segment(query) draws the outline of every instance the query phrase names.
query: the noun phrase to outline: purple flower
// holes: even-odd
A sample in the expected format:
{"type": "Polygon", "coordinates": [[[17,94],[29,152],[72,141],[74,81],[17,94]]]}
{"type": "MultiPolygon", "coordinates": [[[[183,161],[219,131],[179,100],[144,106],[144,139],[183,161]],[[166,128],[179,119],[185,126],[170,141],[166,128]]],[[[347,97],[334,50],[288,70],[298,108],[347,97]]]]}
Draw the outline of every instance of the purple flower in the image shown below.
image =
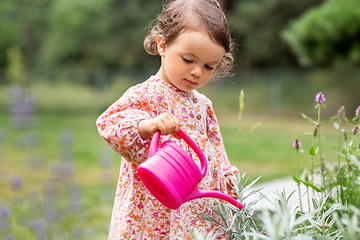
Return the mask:
{"type": "Polygon", "coordinates": [[[15,238],[13,234],[9,234],[7,235],[2,239],[7,240],[14,240],[15,238]]]}
{"type": "Polygon", "coordinates": [[[360,107],[359,105],[355,111],[355,116],[357,116],[357,118],[360,114],[360,107]]]}
{"type": "Polygon", "coordinates": [[[321,92],[320,92],[316,95],[316,99],[315,99],[317,103],[322,103],[326,101],[326,100],[323,93],[321,92]]]}
{"type": "Polygon", "coordinates": [[[300,149],[301,145],[301,142],[297,139],[299,138],[296,138],[293,144],[293,146],[296,150],[300,149]]]}
{"type": "Polygon", "coordinates": [[[35,231],[39,239],[44,239],[45,235],[44,230],[44,225],[43,221],[39,220],[32,220],[30,223],[31,228],[35,231]]]}
{"type": "Polygon", "coordinates": [[[342,105],[338,111],[338,116],[345,116],[345,107],[343,106],[342,105]]]}
{"type": "Polygon", "coordinates": [[[357,134],[359,130],[359,125],[357,125],[353,128],[352,132],[353,134],[357,134]]]}
{"type": "Polygon", "coordinates": [[[23,181],[21,177],[19,176],[14,176],[11,180],[10,185],[11,189],[15,191],[18,190],[20,190],[21,189],[23,185],[23,181]]]}
{"type": "Polygon", "coordinates": [[[0,210],[0,219],[5,219],[9,218],[11,214],[11,210],[10,209],[6,207],[2,207],[0,210]]]}

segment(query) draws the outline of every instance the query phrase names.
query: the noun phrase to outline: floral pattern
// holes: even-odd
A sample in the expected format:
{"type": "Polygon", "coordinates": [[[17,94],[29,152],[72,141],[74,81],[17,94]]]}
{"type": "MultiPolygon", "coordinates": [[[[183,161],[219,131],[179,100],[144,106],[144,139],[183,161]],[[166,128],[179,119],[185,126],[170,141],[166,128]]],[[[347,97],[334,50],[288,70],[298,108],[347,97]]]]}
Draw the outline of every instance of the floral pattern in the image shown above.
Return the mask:
{"type": "MultiPolygon", "coordinates": [[[[190,136],[203,152],[207,159],[208,167],[207,173],[198,186],[199,190],[218,190],[225,192],[221,174],[227,175],[238,171],[235,167],[231,166],[226,154],[218,123],[210,100],[195,90],[190,93],[184,92],[153,76],[146,81],[131,88],[118,100],[109,107],[97,120],[97,127],[100,134],[113,150],[122,156],[121,166],[110,227],[109,239],[192,239],[192,232],[196,230],[202,232],[210,232],[214,227],[217,232],[222,233],[219,227],[207,221],[200,219],[196,213],[211,212],[210,208],[215,207],[212,198],[205,198],[195,199],[182,204],[180,208],[176,210],[168,209],[155,199],[142,183],[137,174],[137,166],[147,159],[150,139],[144,140],[140,137],[137,129],[139,121],[152,118],[164,112],[170,112],[178,118],[182,129],[190,136]]],[[[171,135],[160,136],[160,143],[169,140],[176,142],[193,158],[196,164],[200,167],[200,162],[197,156],[184,140],[175,138],[171,135]]],[[[219,236],[220,240],[225,236],[219,236]]]]}

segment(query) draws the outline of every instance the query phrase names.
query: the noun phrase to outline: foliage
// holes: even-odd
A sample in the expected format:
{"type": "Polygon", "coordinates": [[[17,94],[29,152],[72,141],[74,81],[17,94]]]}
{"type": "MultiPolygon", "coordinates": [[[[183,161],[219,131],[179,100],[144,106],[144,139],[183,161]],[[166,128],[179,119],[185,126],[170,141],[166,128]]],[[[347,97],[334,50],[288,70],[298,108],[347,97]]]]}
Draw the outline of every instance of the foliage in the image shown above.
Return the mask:
{"type": "Polygon", "coordinates": [[[312,9],[303,14],[300,18],[296,19],[283,33],[284,38],[291,47],[293,51],[297,56],[299,61],[303,66],[322,65],[337,65],[343,62],[350,63],[359,67],[360,65],[360,46],[359,42],[360,34],[360,0],[327,0],[320,6],[312,9]]]}
{"type": "MultiPolygon", "coordinates": [[[[149,22],[156,18],[164,1],[158,0],[149,1],[143,0],[126,0],[122,1],[110,0],[99,1],[95,0],[29,0],[25,3],[20,0],[1,0],[0,5],[0,13],[1,17],[0,26],[0,69],[4,69],[7,65],[6,54],[8,48],[17,47],[22,51],[25,57],[25,65],[32,69],[41,70],[55,68],[79,68],[92,70],[107,69],[154,68],[158,66],[158,62],[144,51],[142,44],[149,22]]],[[[236,41],[240,46],[237,57],[240,67],[245,68],[292,66],[296,65],[295,59],[286,45],[279,36],[280,32],[286,25],[288,21],[295,18],[305,11],[324,0],[306,0],[293,2],[285,0],[228,0],[224,5],[232,6],[227,13],[230,27],[236,41]]]]}
{"type": "Polygon", "coordinates": [[[14,46],[19,48],[24,54],[26,60],[25,65],[33,69],[44,70],[42,69],[68,67],[72,68],[103,69],[146,67],[153,66],[158,63],[143,50],[142,42],[146,34],[144,30],[151,20],[155,19],[157,11],[161,8],[162,0],[150,1],[140,0],[124,1],[108,0],[104,1],[90,0],[71,1],[67,0],[30,0],[24,3],[18,0],[1,0],[0,5],[0,12],[2,19],[0,23],[0,69],[4,69],[7,63],[6,56],[7,49],[14,46]]]}
{"type": "Polygon", "coordinates": [[[322,2],[322,0],[307,0],[299,1],[277,0],[244,0],[242,1],[237,1],[234,7],[228,16],[229,24],[240,46],[237,56],[238,64],[243,68],[260,68],[284,66],[292,66],[296,65],[296,61],[285,43],[281,38],[281,32],[291,20],[296,18],[302,13],[322,2]]]}
{"type": "Polygon", "coordinates": [[[145,62],[143,61],[147,56],[142,46],[142,41],[145,35],[144,31],[149,21],[155,18],[156,12],[161,6],[161,0],[156,3],[142,0],[128,1],[116,1],[112,0],[102,1],[92,0],[90,1],[53,1],[51,18],[49,30],[43,39],[42,56],[40,64],[45,64],[46,67],[64,66],[73,67],[75,66],[89,69],[118,68],[144,67],[145,62]]]}
{"type": "MultiPolygon", "coordinates": [[[[224,231],[229,234],[229,239],[262,239],[269,240],[292,239],[359,239],[360,227],[360,202],[359,198],[360,188],[360,143],[357,138],[359,133],[360,117],[360,105],[355,111],[355,116],[352,120],[357,122],[349,121],[345,114],[345,108],[341,107],[336,116],[332,117],[330,121],[321,122],[321,108],[325,107],[324,103],[326,100],[324,95],[321,91],[315,98],[316,103],[315,108],[318,112],[318,117],[316,121],[304,114],[301,115],[315,127],[314,132],[310,134],[314,140],[309,152],[312,161],[310,171],[297,169],[298,173],[293,178],[299,184],[304,184],[307,188],[307,194],[311,196],[313,209],[305,213],[302,207],[301,197],[299,193],[299,205],[290,203],[289,199],[294,192],[287,196],[285,192],[275,192],[276,196],[273,201],[259,191],[259,197],[249,204],[244,197],[244,191],[254,184],[246,185],[242,180],[244,176],[237,175],[234,190],[237,194],[240,202],[244,203],[244,210],[239,210],[228,203],[224,204],[218,202],[218,209],[213,209],[214,213],[221,217],[222,222],[218,222],[212,217],[205,213],[202,217],[210,221],[220,224],[224,231]],[[333,124],[338,136],[335,140],[337,144],[336,154],[338,158],[337,164],[332,167],[330,163],[325,162],[321,142],[321,127],[328,124],[333,124]],[[266,210],[258,214],[250,207],[262,198],[265,198],[273,204],[276,210],[272,213],[266,210]],[[347,133],[341,125],[343,121],[353,127],[351,135],[347,133]],[[320,169],[315,171],[313,164],[314,157],[318,157],[320,169]],[[319,176],[320,182],[316,182],[316,176],[319,176]],[[255,220],[256,215],[260,217],[255,220]]],[[[293,145],[293,149],[297,150],[297,162],[299,162],[299,151],[302,147],[300,142],[297,138],[293,145]]],[[[249,193],[254,194],[256,190],[249,193]]],[[[310,196],[308,205],[310,206],[310,196]]]]}

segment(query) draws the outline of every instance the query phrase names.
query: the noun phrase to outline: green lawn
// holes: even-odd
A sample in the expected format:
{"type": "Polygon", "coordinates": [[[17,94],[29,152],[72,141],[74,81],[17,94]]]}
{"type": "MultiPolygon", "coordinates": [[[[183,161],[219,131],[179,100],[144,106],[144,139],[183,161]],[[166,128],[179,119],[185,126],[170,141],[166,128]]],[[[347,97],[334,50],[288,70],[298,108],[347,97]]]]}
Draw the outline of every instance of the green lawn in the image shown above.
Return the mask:
{"type": "MultiPolygon", "coordinates": [[[[72,228],[76,225],[81,233],[79,239],[105,239],[108,231],[114,194],[116,187],[120,163],[120,157],[110,150],[107,145],[98,134],[95,124],[96,117],[111,103],[117,99],[130,83],[124,81],[113,88],[109,88],[109,92],[97,92],[90,88],[67,84],[55,87],[50,85],[42,84],[35,86],[34,90],[38,105],[36,125],[31,129],[13,129],[11,125],[11,119],[6,110],[6,88],[0,88],[0,134],[5,135],[4,140],[0,142],[0,187],[1,193],[0,206],[8,206],[17,208],[12,213],[10,230],[15,229],[17,239],[23,239],[30,236],[35,239],[36,231],[28,227],[32,219],[37,219],[31,212],[31,201],[28,193],[34,191],[39,195],[39,201],[43,201],[45,197],[41,197],[44,187],[54,175],[53,168],[64,160],[64,149],[70,153],[70,163],[73,168],[73,173],[57,182],[69,198],[68,188],[74,185],[78,187],[80,207],[76,212],[62,215],[60,227],[54,227],[53,235],[59,232],[77,232],[72,228]],[[20,138],[32,133],[38,137],[39,145],[33,148],[23,149],[16,148],[16,143],[20,138]],[[11,180],[18,175],[23,179],[21,189],[15,191],[10,188],[11,180]],[[61,143],[61,138],[64,133],[71,133],[72,141],[66,148],[61,143]],[[104,152],[110,155],[111,160],[107,167],[100,166],[104,152]],[[22,205],[21,209],[15,207],[20,198],[22,205]],[[34,168],[34,158],[39,158],[38,163],[34,168]],[[98,102],[93,99],[105,95],[98,102]]],[[[296,174],[296,151],[287,151],[292,145],[295,138],[300,138],[305,153],[300,155],[301,167],[310,165],[309,150],[313,141],[311,136],[305,136],[303,132],[313,132],[313,126],[301,117],[299,113],[291,118],[269,117],[267,113],[262,115],[248,114],[245,110],[242,122],[238,123],[237,114],[238,89],[227,88],[231,93],[224,100],[232,103],[232,107],[222,107],[218,102],[214,103],[222,132],[228,156],[232,164],[239,168],[241,172],[252,174],[252,179],[262,175],[261,182],[296,174]],[[254,132],[248,134],[252,126],[258,122],[262,123],[254,132]],[[238,129],[241,125],[242,135],[238,135],[238,129]]],[[[330,124],[323,128],[322,132],[326,138],[322,140],[325,159],[331,163],[334,159],[334,149],[336,133],[330,124]]],[[[59,197],[57,204],[57,209],[68,211],[70,205],[65,198],[59,197]]],[[[315,165],[319,165],[319,160],[315,159],[315,165]]],[[[216,92],[217,100],[220,93],[216,92]]],[[[314,115],[315,111],[307,114],[314,115]]]]}

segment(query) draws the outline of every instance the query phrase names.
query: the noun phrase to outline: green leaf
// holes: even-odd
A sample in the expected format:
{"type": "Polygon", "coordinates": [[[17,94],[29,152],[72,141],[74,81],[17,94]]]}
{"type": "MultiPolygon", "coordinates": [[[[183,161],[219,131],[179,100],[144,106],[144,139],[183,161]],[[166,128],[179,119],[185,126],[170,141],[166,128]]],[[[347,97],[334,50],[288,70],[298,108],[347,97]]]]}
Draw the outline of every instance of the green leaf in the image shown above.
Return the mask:
{"type": "Polygon", "coordinates": [[[351,120],[355,121],[360,117],[358,116],[356,116],[351,120]]]}
{"type": "Polygon", "coordinates": [[[300,183],[301,181],[299,178],[294,175],[293,176],[293,180],[294,178],[295,182],[300,183]]]}
{"type": "Polygon", "coordinates": [[[348,145],[350,148],[353,144],[354,140],[352,138],[351,140],[348,144],[348,145]]]}
{"type": "Polygon", "coordinates": [[[351,162],[355,164],[359,169],[360,167],[360,161],[355,155],[349,154],[347,157],[349,158],[351,162]]]}
{"type": "Polygon", "coordinates": [[[338,152],[335,152],[336,154],[344,158],[345,158],[347,157],[343,154],[338,152]]]}
{"type": "Polygon", "coordinates": [[[302,182],[305,186],[310,187],[314,190],[318,192],[322,192],[322,190],[318,187],[316,186],[312,183],[308,181],[302,181],[302,182]]]}
{"type": "Polygon", "coordinates": [[[312,146],[310,149],[309,153],[311,154],[309,155],[315,156],[316,154],[316,150],[315,146],[312,146]]]}
{"type": "Polygon", "coordinates": [[[343,148],[342,151],[345,156],[348,152],[349,151],[345,148],[343,148]]]}
{"type": "Polygon", "coordinates": [[[300,170],[299,174],[299,178],[303,181],[305,180],[306,171],[307,171],[306,167],[304,167],[300,170]]]}
{"type": "Polygon", "coordinates": [[[322,126],[325,125],[332,123],[332,121],[326,121],[321,124],[322,126]]]}
{"type": "Polygon", "coordinates": [[[254,124],[251,128],[249,133],[251,133],[257,129],[261,124],[261,122],[257,122],[259,123],[254,124]]]}
{"type": "Polygon", "coordinates": [[[311,123],[316,126],[317,124],[317,122],[313,120],[309,117],[306,115],[302,113],[301,112],[302,117],[307,120],[311,123]]]}
{"type": "Polygon", "coordinates": [[[347,117],[343,115],[342,117],[348,124],[349,122],[349,121],[347,117]]]}
{"type": "Polygon", "coordinates": [[[332,117],[329,119],[333,121],[335,120],[339,118],[340,117],[336,115],[332,117]]]}

